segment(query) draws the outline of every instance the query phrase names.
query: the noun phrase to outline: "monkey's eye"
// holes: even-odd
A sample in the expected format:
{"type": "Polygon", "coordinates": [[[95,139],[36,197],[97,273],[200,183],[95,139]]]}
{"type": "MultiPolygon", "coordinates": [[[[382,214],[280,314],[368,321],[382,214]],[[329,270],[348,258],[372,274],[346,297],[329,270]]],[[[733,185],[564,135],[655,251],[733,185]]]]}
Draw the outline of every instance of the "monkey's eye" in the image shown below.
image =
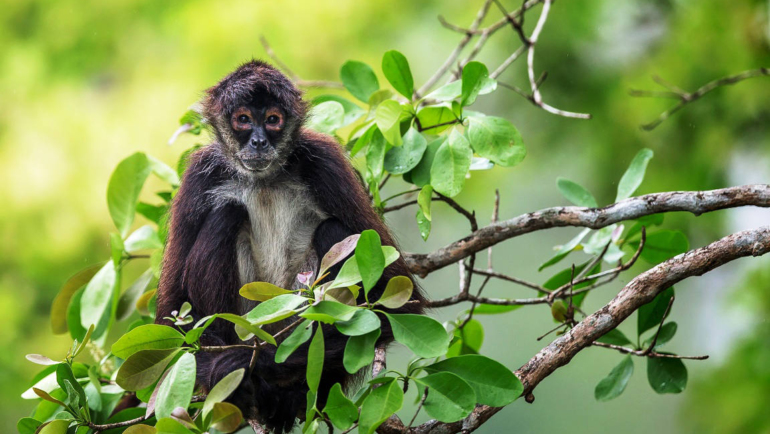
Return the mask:
{"type": "Polygon", "coordinates": [[[283,118],[283,114],[279,109],[275,107],[271,107],[266,110],[265,116],[265,125],[269,130],[274,131],[279,131],[283,126],[284,119],[283,118]]]}
{"type": "Polygon", "coordinates": [[[238,122],[244,124],[249,123],[250,120],[248,116],[243,114],[239,116],[238,115],[237,120],[238,122]]]}

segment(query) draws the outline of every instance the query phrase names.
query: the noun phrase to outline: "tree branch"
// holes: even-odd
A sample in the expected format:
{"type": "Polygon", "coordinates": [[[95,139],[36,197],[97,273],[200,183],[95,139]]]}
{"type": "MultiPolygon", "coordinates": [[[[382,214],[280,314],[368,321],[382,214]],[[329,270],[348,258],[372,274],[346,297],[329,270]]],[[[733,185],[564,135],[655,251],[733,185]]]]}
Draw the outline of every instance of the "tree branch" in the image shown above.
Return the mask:
{"type": "Polygon", "coordinates": [[[631,198],[603,208],[588,208],[571,206],[549,208],[492,224],[473,232],[468,236],[428,254],[405,254],[405,259],[411,271],[422,277],[502,241],[540,230],[567,226],[599,229],[621,221],[635,219],[645,216],[664,212],[685,211],[698,215],[708,212],[729,208],[747,206],[770,207],[770,184],[756,184],[706,191],[678,191],[652,194],[631,198]]]}

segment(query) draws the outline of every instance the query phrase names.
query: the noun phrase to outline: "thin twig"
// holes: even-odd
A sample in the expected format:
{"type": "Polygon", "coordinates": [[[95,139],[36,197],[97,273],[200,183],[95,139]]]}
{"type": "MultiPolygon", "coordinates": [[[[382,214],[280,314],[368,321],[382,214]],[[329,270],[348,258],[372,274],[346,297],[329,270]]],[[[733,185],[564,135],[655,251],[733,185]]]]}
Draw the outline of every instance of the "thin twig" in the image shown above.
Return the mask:
{"type": "Polygon", "coordinates": [[[408,425],[407,428],[411,427],[414,423],[427,398],[429,391],[430,390],[426,387],[424,390],[422,397],[413,416],[408,425]]]}
{"type": "Polygon", "coordinates": [[[492,0],[486,0],[484,4],[477,14],[469,30],[465,35],[442,65],[438,69],[416,92],[416,96],[418,97],[427,93],[455,63],[461,52],[470,41],[475,31],[476,31],[486,15],[489,9],[492,0]]]}
{"type": "Polygon", "coordinates": [[[709,355],[697,356],[683,356],[663,353],[659,353],[654,351],[646,352],[646,350],[635,350],[625,347],[617,345],[598,342],[593,342],[591,346],[594,346],[616,350],[622,353],[641,357],[658,358],[687,359],[685,360],[705,360],[709,358],[709,355]]]}
{"type": "Polygon", "coordinates": [[[649,346],[645,351],[646,354],[652,353],[657,343],[658,338],[664,324],[665,320],[668,316],[675,300],[675,296],[672,296],[669,300],[665,311],[661,318],[660,322],[658,326],[655,334],[649,346]]]}
{"type": "Polygon", "coordinates": [[[484,276],[491,277],[511,282],[525,287],[533,289],[537,291],[547,293],[551,293],[551,291],[544,287],[524,280],[497,272],[485,270],[477,269],[473,269],[474,273],[484,276]]]}
{"type": "Polygon", "coordinates": [[[675,98],[680,100],[677,104],[660,114],[654,121],[641,125],[642,130],[650,131],[654,129],[672,115],[680,110],[688,104],[698,100],[708,93],[717,88],[738,83],[747,79],[764,76],[770,76],[770,68],[764,67],[746,71],[714,80],[705,84],[693,92],[687,92],[665,81],[659,77],[655,76],[653,78],[658,84],[670,90],[666,92],[645,91],[633,89],[629,92],[631,96],[642,97],[675,98]]]}

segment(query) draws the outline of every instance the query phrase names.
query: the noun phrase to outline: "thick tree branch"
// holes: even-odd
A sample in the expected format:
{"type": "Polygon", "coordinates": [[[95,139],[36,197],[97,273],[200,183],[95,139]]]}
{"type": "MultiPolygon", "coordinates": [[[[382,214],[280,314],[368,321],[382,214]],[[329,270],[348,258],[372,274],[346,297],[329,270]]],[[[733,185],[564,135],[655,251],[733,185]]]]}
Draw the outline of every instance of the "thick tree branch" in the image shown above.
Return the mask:
{"type": "Polygon", "coordinates": [[[483,227],[464,238],[428,254],[405,254],[405,258],[412,272],[423,277],[434,271],[451,264],[502,241],[539,230],[569,226],[599,229],[621,221],[636,219],[645,216],[664,212],[685,211],[698,215],[708,212],[729,208],[748,206],[770,207],[770,184],[757,184],[707,191],[678,191],[652,194],[631,198],[603,208],[586,208],[573,206],[548,208],[540,211],[526,214],[483,227]]]}
{"type": "MultiPolygon", "coordinates": [[[[605,306],[583,320],[543,349],[516,372],[524,387],[523,395],[531,401],[534,388],[557,369],[567,364],[582,350],[593,345],[597,339],[617,327],[637,309],[653,300],[660,292],[689,277],[699,276],[736,259],[749,256],[757,257],[770,252],[770,225],[756,229],[736,233],[706,246],[672,258],[639,275],[621,290],[618,295],[605,306]]],[[[433,420],[409,429],[391,419],[377,431],[381,433],[445,434],[474,431],[502,408],[479,405],[467,419],[452,423],[444,423],[433,420]]]]}

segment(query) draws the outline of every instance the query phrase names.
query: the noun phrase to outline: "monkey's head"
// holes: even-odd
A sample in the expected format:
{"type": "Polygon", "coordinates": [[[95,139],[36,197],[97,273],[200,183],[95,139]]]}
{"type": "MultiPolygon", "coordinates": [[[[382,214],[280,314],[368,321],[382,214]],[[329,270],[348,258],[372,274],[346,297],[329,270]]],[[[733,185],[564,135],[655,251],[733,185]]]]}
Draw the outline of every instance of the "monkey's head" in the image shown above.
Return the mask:
{"type": "Polygon", "coordinates": [[[277,172],[292,153],[300,127],[306,117],[306,105],[301,97],[301,93],[295,86],[290,79],[273,67],[260,61],[253,60],[241,66],[207,91],[207,96],[204,101],[204,115],[213,127],[219,144],[235,169],[249,176],[262,178],[277,172]]]}

